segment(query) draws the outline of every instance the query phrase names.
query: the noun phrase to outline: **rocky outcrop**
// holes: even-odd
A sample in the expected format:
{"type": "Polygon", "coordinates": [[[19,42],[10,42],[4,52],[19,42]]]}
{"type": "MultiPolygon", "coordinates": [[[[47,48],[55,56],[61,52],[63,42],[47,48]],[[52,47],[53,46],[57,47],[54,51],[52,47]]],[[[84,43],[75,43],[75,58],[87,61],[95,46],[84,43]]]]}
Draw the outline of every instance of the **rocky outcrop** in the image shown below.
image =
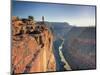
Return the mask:
{"type": "Polygon", "coordinates": [[[39,22],[39,24],[37,21],[37,23],[31,20],[32,21],[28,20],[24,20],[24,21],[21,19],[16,19],[16,17],[13,17],[12,20],[12,70],[14,74],[19,73],[26,73],[43,72],[52,71],[56,71],[56,64],[52,48],[53,42],[53,36],[49,29],[46,26],[43,22],[39,22]],[[28,23],[30,24],[27,24],[28,23]]]}

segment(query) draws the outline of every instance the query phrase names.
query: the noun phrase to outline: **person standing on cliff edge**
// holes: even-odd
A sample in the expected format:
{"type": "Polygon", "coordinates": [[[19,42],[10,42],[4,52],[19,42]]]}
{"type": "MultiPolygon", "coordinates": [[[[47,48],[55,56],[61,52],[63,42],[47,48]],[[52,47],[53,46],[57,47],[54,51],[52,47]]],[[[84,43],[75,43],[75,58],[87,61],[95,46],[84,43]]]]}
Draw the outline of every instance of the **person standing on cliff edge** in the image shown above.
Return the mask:
{"type": "Polygon", "coordinates": [[[42,21],[44,24],[44,16],[42,16],[42,21]]]}

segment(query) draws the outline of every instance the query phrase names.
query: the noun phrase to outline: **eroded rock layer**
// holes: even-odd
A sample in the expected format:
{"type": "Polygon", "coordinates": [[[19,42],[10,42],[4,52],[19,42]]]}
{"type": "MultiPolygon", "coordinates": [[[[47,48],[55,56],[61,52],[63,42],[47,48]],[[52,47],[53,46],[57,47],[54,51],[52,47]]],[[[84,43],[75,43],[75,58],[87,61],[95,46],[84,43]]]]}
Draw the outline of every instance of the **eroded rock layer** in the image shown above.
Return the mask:
{"type": "Polygon", "coordinates": [[[44,22],[37,22],[37,23],[30,19],[18,19],[18,18],[14,16],[13,18],[12,16],[12,70],[14,74],[19,73],[29,73],[40,72],[55,71],[56,69],[56,64],[52,48],[53,42],[53,36],[49,29],[46,26],[44,22]]]}

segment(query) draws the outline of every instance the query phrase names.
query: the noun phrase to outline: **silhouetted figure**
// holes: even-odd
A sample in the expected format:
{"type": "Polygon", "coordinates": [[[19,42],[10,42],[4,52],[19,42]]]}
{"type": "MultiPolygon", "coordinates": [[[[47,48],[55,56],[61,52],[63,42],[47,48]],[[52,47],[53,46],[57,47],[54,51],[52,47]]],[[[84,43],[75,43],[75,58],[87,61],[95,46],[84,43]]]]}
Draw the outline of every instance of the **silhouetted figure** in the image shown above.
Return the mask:
{"type": "Polygon", "coordinates": [[[44,24],[44,16],[42,16],[42,21],[44,24]]]}

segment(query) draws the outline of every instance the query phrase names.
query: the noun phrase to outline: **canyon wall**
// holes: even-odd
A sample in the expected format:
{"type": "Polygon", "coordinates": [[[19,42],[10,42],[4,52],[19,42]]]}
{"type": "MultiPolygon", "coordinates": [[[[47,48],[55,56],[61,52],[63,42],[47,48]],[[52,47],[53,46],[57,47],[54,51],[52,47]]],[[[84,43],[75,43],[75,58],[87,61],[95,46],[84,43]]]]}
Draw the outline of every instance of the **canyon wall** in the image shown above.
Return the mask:
{"type": "Polygon", "coordinates": [[[56,71],[56,65],[55,58],[53,52],[53,37],[52,33],[46,26],[44,22],[36,22],[32,20],[26,19],[22,20],[24,19],[19,19],[15,16],[13,17],[12,18],[12,72],[13,74],[20,73],[28,73],[41,72],[56,71]]]}

